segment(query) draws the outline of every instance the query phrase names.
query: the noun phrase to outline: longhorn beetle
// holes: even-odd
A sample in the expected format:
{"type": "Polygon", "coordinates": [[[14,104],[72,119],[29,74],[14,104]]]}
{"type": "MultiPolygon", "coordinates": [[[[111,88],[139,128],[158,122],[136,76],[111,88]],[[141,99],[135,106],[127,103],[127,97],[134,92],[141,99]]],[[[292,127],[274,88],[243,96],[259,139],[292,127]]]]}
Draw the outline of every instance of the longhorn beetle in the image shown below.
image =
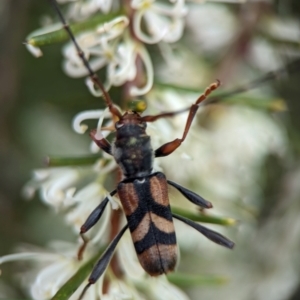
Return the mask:
{"type": "MultiPolygon", "coordinates": [[[[115,106],[99,78],[91,68],[83,52],[79,46],[69,26],[66,22],[55,0],[51,1],[65,29],[73,43],[94,84],[102,91],[105,102],[112,116],[118,120],[115,124],[116,134],[115,141],[111,144],[105,138],[97,139],[95,130],[91,131],[90,136],[95,143],[105,152],[113,157],[121,169],[124,178],[110,194],[110,196],[118,195],[127,219],[127,223],[115,237],[105,251],[95,266],[80,297],[82,299],[87,289],[103,274],[111,259],[118,243],[125,231],[129,228],[136,252],[141,265],[149,275],[155,276],[174,271],[177,260],[177,246],[173,218],[178,219],[197,230],[213,242],[231,249],[234,247],[234,243],[220,234],[192,221],[171,212],[168,195],[168,185],[174,186],[186,199],[203,208],[212,208],[212,204],[200,196],[176,183],[166,179],[165,175],[160,172],[153,172],[153,158],[167,156],[177,149],[185,139],[200,104],[216,89],[220,86],[220,81],[211,84],[189,108],[180,111],[163,113],[156,115],[143,116],[137,111],[126,111],[123,115],[115,106]],[[167,143],[155,150],[152,149],[150,138],[146,132],[147,122],[153,122],[161,118],[169,117],[187,110],[189,113],[182,137],[167,143]]],[[[81,258],[87,243],[84,233],[93,227],[101,217],[109,200],[107,196],[93,211],[82,226],[80,234],[84,242],[78,253],[78,257],[81,258]]],[[[268,81],[274,74],[269,73],[261,81],[268,81]]],[[[247,88],[242,87],[234,92],[241,92],[247,88]]],[[[255,81],[249,87],[256,85],[260,81],[255,81]]]]}
{"type": "MultiPolygon", "coordinates": [[[[105,138],[97,139],[95,130],[91,131],[90,135],[94,142],[105,152],[113,156],[122,171],[124,178],[110,194],[111,196],[118,194],[127,219],[127,223],[114,239],[103,254],[91,273],[88,282],[81,295],[80,300],[84,295],[86,291],[103,273],[108,265],[118,243],[125,231],[129,228],[136,252],[141,265],[148,274],[156,276],[173,271],[177,261],[177,251],[176,238],[173,220],[175,218],[189,225],[214,242],[228,248],[233,248],[234,243],[222,235],[181,216],[173,214],[170,209],[168,194],[168,184],[174,187],[191,202],[203,208],[211,208],[212,204],[193,192],[167,179],[162,172],[153,172],[153,157],[161,157],[169,155],[178,148],[185,139],[201,102],[205,100],[210,93],[219,87],[220,81],[211,84],[190,108],[183,136],[165,144],[153,151],[149,137],[146,132],[147,122],[153,122],[160,118],[176,114],[176,112],[164,113],[152,116],[142,116],[136,111],[127,111],[122,115],[116,107],[98,77],[91,68],[76,40],[69,26],[66,22],[55,0],[51,0],[64,26],[75,46],[79,55],[88,71],[90,77],[96,86],[102,91],[105,102],[112,116],[119,120],[115,123],[116,135],[115,140],[111,145],[105,138]]],[[[93,227],[100,218],[109,200],[107,196],[90,215],[81,228],[80,234],[85,242],[79,251],[79,257],[81,257],[87,242],[83,234],[93,227]]]]}

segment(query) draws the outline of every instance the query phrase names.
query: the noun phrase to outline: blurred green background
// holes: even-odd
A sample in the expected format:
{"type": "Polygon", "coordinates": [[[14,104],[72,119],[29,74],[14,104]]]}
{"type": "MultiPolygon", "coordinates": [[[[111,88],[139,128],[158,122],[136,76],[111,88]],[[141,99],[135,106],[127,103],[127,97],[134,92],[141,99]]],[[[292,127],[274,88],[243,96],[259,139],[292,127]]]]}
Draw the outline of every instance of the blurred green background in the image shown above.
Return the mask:
{"type": "MultiPolygon", "coordinates": [[[[0,72],[0,166],[1,170],[0,191],[0,256],[10,253],[21,243],[25,243],[42,246],[52,239],[74,240],[74,236],[64,224],[60,217],[51,212],[36,198],[31,201],[25,201],[21,196],[22,187],[30,179],[32,170],[43,166],[43,159],[47,154],[67,156],[88,154],[88,135],[80,136],[74,133],[70,125],[73,117],[77,112],[102,106],[102,102],[89,95],[82,79],[71,79],[64,75],[61,68],[61,45],[48,46],[44,51],[44,56],[38,59],[31,56],[22,43],[30,32],[39,27],[41,19],[46,15],[54,15],[47,1],[11,0],[2,0],[0,4],[0,72]]],[[[295,279],[299,284],[294,284],[281,300],[300,300],[300,266],[299,262],[300,238],[300,226],[297,218],[300,211],[300,133],[300,100],[300,68],[298,72],[269,84],[279,97],[286,100],[288,110],[279,116],[288,133],[289,141],[289,156],[283,159],[273,156],[268,157],[264,162],[264,171],[260,176],[265,197],[255,226],[258,232],[275,223],[274,235],[278,234],[279,242],[282,236],[292,234],[295,240],[292,247],[284,247],[280,250],[290,254],[295,262],[295,279]],[[289,219],[290,223],[282,227],[276,227],[276,220],[289,219]],[[285,218],[290,214],[292,218],[285,218]]],[[[268,4],[257,1],[243,8],[258,14],[281,18],[285,20],[300,18],[300,4],[298,0],[279,0],[268,4]]],[[[247,81],[239,73],[235,75],[227,55],[213,57],[205,53],[212,74],[230,73],[231,86],[239,85],[238,78],[243,83],[247,81]]],[[[255,37],[263,33],[253,27],[248,28],[230,50],[235,54],[235,65],[245,64],[247,48],[255,37]]],[[[13,264],[1,266],[2,274],[0,279],[10,294],[20,298],[26,296],[18,285],[13,275],[20,270],[13,264]]],[[[274,43],[274,48],[283,46],[291,50],[293,58],[299,57],[299,44],[270,39],[270,43],[274,43]]],[[[233,4],[229,10],[239,18],[242,7],[233,4]]],[[[249,294],[248,300],[256,300],[255,296],[249,294]]],[[[239,268],[247,268],[242,264],[239,268]]],[[[245,24],[240,20],[241,27],[245,24]]],[[[197,48],[192,50],[197,54],[197,48]]],[[[153,56],[157,54],[154,49],[153,56]]],[[[113,95],[117,90],[113,89],[113,95]]]]}

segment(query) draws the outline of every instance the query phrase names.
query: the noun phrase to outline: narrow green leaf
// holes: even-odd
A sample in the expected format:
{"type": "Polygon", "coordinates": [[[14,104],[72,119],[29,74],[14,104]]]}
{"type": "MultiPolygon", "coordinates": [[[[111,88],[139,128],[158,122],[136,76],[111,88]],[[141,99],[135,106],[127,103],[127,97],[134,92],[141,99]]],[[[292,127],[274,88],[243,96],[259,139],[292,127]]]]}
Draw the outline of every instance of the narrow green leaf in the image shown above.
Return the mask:
{"type": "Polygon", "coordinates": [[[232,218],[215,216],[210,215],[199,212],[200,213],[195,213],[190,211],[184,210],[180,208],[176,207],[172,207],[171,209],[173,213],[174,213],[187,218],[193,221],[206,223],[217,224],[227,226],[231,226],[236,224],[238,221],[232,218]]]}
{"type": "MultiPolygon", "coordinates": [[[[197,93],[202,93],[204,88],[198,87],[196,88],[184,86],[176,84],[160,82],[161,81],[155,81],[154,85],[159,88],[166,89],[171,89],[180,91],[184,92],[197,93]]],[[[215,94],[215,91],[214,92],[215,94]]]]}
{"type": "Polygon", "coordinates": [[[233,104],[246,105],[254,108],[263,109],[274,112],[286,111],[287,109],[286,103],[283,99],[273,98],[268,98],[248,97],[240,97],[236,96],[226,99],[222,100],[222,103],[229,104],[233,104]]]}
{"type": "Polygon", "coordinates": [[[70,297],[77,289],[80,285],[87,277],[92,271],[94,265],[104,251],[106,247],[102,247],[98,253],[78,270],[75,275],[72,276],[59,290],[51,299],[52,300],[68,300],[70,297]]]}
{"type": "MultiPolygon", "coordinates": [[[[122,15],[122,12],[116,12],[118,13],[103,14],[99,14],[99,13],[83,22],[71,24],[70,27],[73,33],[76,34],[80,33],[80,32],[96,28],[96,27],[114,19],[115,18],[122,15]]],[[[27,43],[33,46],[39,47],[56,43],[67,41],[69,37],[65,29],[61,27],[61,29],[47,33],[31,37],[28,39],[27,43]]]]}
{"type": "Polygon", "coordinates": [[[230,280],[228,278],[224,276],[214,275],[193,275],[175,272],[167,275],[168,280],[172,283],[182,288],[186,288],[194,286],[203,285],[221,285],[226,283],[230,280]]]}
{"type": "MultiPolygon", "coordinates": [[[[275,98],[271,98],[252,96],[245,96],[241,93],[247,92],[244,90],[236,96],[233,92],[229,91],[215,90],[213,95],[208,98],[206,104],[216,103],[233,104],[238,104],[245,105],[256,108],[270,111],[274,112],[275,111],[286,111],[287,107],[283,99],[275,98]]],[[[204,88],[195,88],[165,83],[157,82],[155,83],[159,88],[168,89],[172,89],[177,90],[183,92],[192,93],[196,93],[200,95],[203,92],[204,88]]]]}
{"type": "Polygon", "coordinates": [[[49,156],[45,157],[44,161],[46,165],[46,166],[50,167],[65,166],[76,166],[89,165],[93,164],[99,159],[99,155],[89,155],[91,156],[75,157],[67,157],[53,156],[49,156]]]}

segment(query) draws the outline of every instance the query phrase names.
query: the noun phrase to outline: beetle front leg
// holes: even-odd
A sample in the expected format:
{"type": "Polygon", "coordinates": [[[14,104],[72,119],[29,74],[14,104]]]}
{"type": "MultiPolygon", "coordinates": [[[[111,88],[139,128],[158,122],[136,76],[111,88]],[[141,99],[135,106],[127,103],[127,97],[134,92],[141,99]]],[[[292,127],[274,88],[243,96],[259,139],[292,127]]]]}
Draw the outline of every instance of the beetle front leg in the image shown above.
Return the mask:
{"type": "MultiPolygon", "coordinates": [[[[205,91],[190,108],[188,117],[182,137],[174,140],[163,145],[157,149],[155,151],[155,157],[161,157],[169,155],[179,147],[185,139],[188,133],[193,120],[199,107],[199,104],[205,100],[211,92],[218,88],[220,85],[220,81],[215,81],[217,82],[213,83],[208,87],[207,87],[205,91]]],[[[151,121],[151,117],[148,117],[150,121],[151,121]]],[[[155,116],[152,117],[155,118],[155,116]]]]}
{"type": "Polygon", "coordinates": [[[103,137],[102,139],[98,139],[95,137],[97,132],[97,130],[95,129],[93,130],[91,130],[90,134],[89,134],[92,139],[97,145],[100,148],[105,152],[111,155],[112,155],[111,150],[111,144],[103,137]]]}
{"type": "MultiPolygon", "coordinates": [[[[107,196],[92,212],[89,216],[85,222],[81,227],[80,231],[80,235],[83,241],[83,243],[80,247],[77,256],[79,261],[83,258],[83,254],[86,247],[89,241],[89,239],[84,236],[84,232],[85,233],[95,225],[101,217],[104,211],[109,200],[107,196]]],[[[112,196],[116,194],[116,189],[109,194],[112,196]]]]}

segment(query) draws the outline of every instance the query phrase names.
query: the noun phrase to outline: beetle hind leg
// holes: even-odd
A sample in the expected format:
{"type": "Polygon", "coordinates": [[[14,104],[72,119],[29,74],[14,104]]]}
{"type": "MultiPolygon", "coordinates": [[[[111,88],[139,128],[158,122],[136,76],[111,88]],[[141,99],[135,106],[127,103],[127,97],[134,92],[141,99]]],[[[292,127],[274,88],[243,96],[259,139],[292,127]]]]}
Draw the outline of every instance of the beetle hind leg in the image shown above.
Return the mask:
{"type": "Polygon", "coordinates": [[[227,248],[231,249],[233,248],[235,244],[230,240],[224,236],[220,234],[197,223],[178,215],[174,214],[172,214],[173,217],[185,223],[198,231],[202,234],[207,238],[215,243],[216,243],[227,248]]]}
{"type": "Polygon", "coordinates": [[[94,268],[88,280],[88,283],[83,290],[78,300],[82,300],[84,296],[89,287],[96,282],[106,269],[114,253],[116,247],[121,238],[127,229],[128,228],[128,224],[126,224],[122,229],[115,237],[102,255],[97,263],[94,268]]]}

